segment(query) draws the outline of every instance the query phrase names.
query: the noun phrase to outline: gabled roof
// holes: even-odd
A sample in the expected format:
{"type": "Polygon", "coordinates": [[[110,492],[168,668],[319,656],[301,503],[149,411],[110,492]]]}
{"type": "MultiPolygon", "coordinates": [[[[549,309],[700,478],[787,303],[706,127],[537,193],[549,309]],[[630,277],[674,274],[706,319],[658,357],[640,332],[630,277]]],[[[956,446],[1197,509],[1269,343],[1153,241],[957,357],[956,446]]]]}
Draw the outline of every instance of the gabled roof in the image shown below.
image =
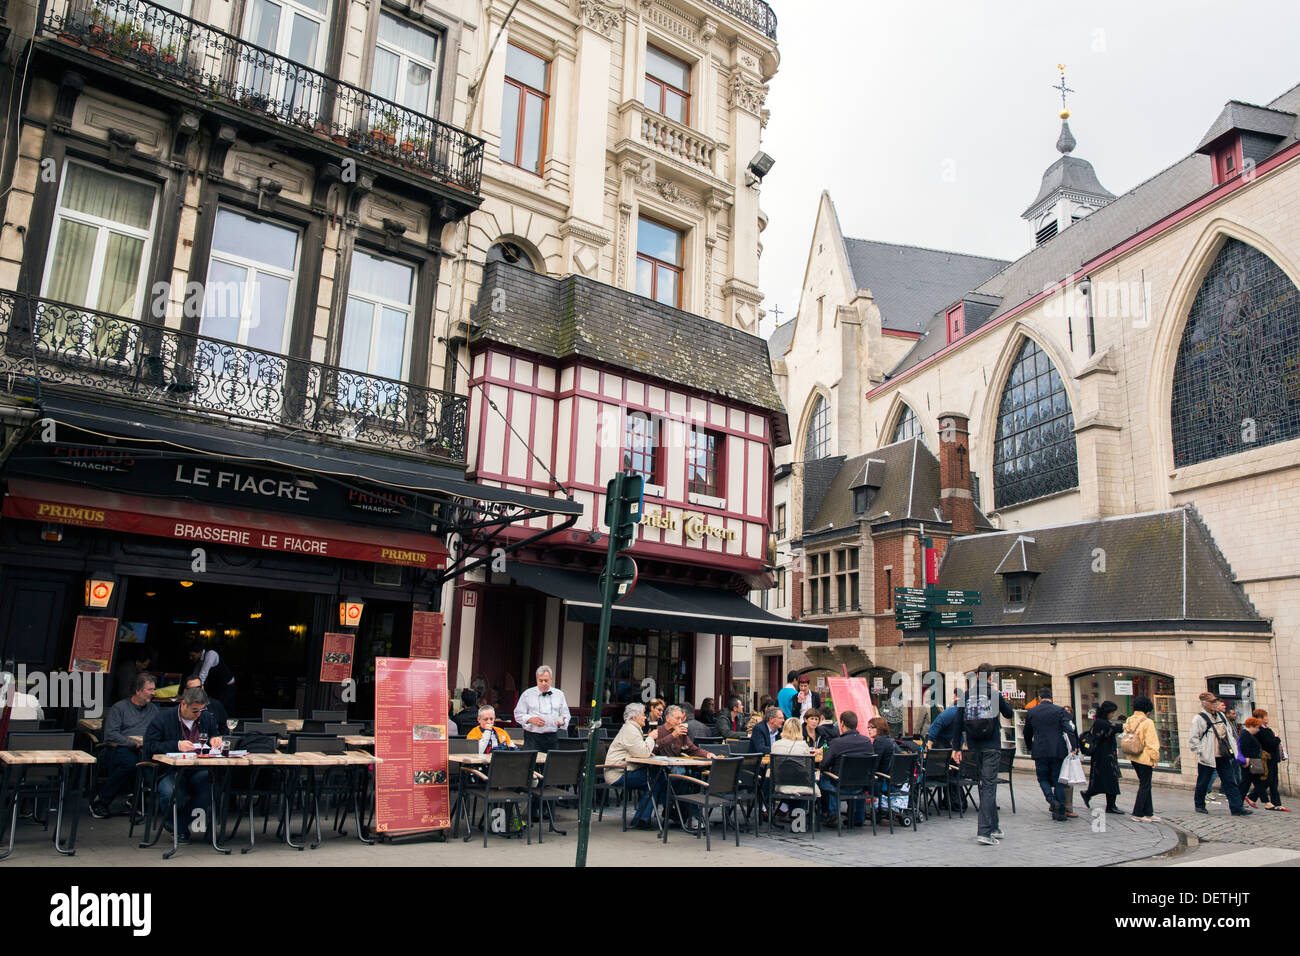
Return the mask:
{"type": "Polygon", "coordinates": [[[773,361],[781,359],[788,352],[793,339],[797,319],[792,319],[776,327],[768,339],[768,350],[773,361]]]}
{"type": "Polygon", "coordinates": [[[1007,261],[913,246],[846,238],[844,246],[855,286],[870,291],[881,314],[883,328],[896,331],[921,332],[938,309],[944,308],[1006,265],[1007,261]]]}
{"type": "Polygon", "coordinates": [[[1223,110],[1198,144],[1196,151],[1201,152],[1226,133],[1233,130],[1252,132],[1280,139],[1289,135],[1295,127],[1296,113],[1266,108],[1234,100],[1227,103],[1223,110]]]}
{"type": "Polygon", "coordinates": [[[1036,539],[1023,535],[1017,536],[994,572],[997,576],[1019,573],[1041,573],[1043,568],[1037,545],[1036,539]]]}
{"type": "Polygon", "coordinates": [[[1202,522],[1191,508],[1178,509],[1019,531],[966,536],[949,541],[939,571],[939,586],[950,589],[974,589],[983,592],[982,604],[972,608],[974,626],[1083,624],[1189,621],[1233,622],[1240,628],[1268,631],[1268,626],[1252,606],[1202,522]],[[1015,543],[1032,536],[1038,553],[1024,562],[1040,569],[1020,610],[1006,609],[1000,568],[1005,570],[1015,543]]]}

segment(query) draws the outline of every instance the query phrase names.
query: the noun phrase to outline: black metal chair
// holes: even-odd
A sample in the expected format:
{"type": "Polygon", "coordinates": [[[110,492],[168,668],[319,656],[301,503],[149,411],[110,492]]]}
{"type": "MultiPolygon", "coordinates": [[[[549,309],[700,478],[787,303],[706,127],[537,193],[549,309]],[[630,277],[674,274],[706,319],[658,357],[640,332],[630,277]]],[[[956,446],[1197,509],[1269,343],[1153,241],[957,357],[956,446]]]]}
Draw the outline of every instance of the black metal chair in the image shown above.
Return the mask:
{"type": "Polygon", "coordinates": [[[730,751],[733,756],[750,753],[751,749],[751,742],[747,739],[736,738],[728,741],[728,746],[730,751]]]}
{"type": "MultiPolygon", "coordinates": [[[[515,751],[499,750],[493,752],[487,775],[473,768],[465,768],[466,779],[462,795],[476,801],[484,801],[484,847],[487,848],[487,835],[491,828],[491,812],[494,804],[517,810],[524,808],[524,827],[528,841],[531,845],[531,829],[527,819],[527,808],[531,804],[534,772],[537,756],[536,751],[515,751]]],[[[465,843],[470,839],[469,823],[473,815],[464,809],[467,814],[465,843]]]]}
{"type": "Polygon", "coordinates": [[[551,750],[567,752],[578,751],[585,752],[588,740],[584,737],[569,737],[557,735],[551,750]]]}
{"type": "MultiPolygon", "coordinates": [[[[680,817],[680,809],[683,804],[700,812],[707,851],[711,850],[711,837],[708,819],[710,811],[715,807],[722,808],[723,835],[725,840],[727,813],[729,809],[732,813],[732,822],[737,847],[739,847],[739,826],[736,818],[739,808],[739,780],[742,767],[742,758],[725,758],[712,761],[708,778],[704,780],[682,774],[670,774],[669,796],[680,817]],[[683,794],[677,793],[670,784],[674,780],[703,788],[702,792],[683,794]]],[[[666,845],[668,827],[663,827],[663,839],[666,845]]]]}
{"type": "Polygon", "coordinates": [[[916,806],[912,796],[911,786],[914,782],[914,777],[917,755],[909,753],[897,753],[892,756],[889,773],[875,772],[875,811],[888,813],[890,833],[893,834],[895,814],[901,814],[905,826],[915,827],[916,806]],[[902,793],[906,786],[909,799],[909,806],[903,809],[893,809],[892,798],[902,793]]]}
{"type": "Polygon", "coordinates": [[[347,714],[346,710],[313,710],[311,713],[311,719],[327,722],[347,722],[347,714]]]}
{"type": "Polygon", "coordinates": [[[359,722],[340,722],[336,723],[332,722],[325,722],[323,728],[324,733],[339,736],[360,735],[363,733],[365,725],[359,722]]]}
{"type": "Polygon", "coordinates": [[[586,756],[585,750],[552,749],[542,767],[541,778],[531,794],[534,807],[539,811],[538,831],[540,843],[544,840],[540,817],[543,812],[548,818],[548,827],[563,837],[568,833],[555,827],[554,807],[560,800],[574,798],[581,782],[586,756]]]}
{"type": "Polygon", "coordinates": [[[273,709],[263,708],[261,720],[264,722],[294,720],[300,719],[300,713],[295,709],[273,709]]]}
{"type": "MultiPolygon", "coordinates": [[[[773,754],[770,759],[769,772],[769,783],[772,803],[800,803],[805,805],[810,837],[816,833],[816,807],[818,800],[818,790],[816,784],[815,759],[813,755],[773,754]]],[[[767,835],[771,836],[774,813],[769,813],[767,835]]]]}
{"type": "Polygon", "coordinates": [[[750,816],[756,816],[754,827],[756,833],[761,823],[762,806],[765,797],[764,790],[764,783],[766,776],[766,769],[763,764],[764,754],[744,752],[737,754],[734,750],[731,755],[733,759],[740,759],[742,763],[738,794],[747,828],[750,824],[750,816]]]}
{"type": "Polygon", "coordinates": [[[449,754],[474,754],[478,753],[479,740],[470,740],[463,738],[452,738],[448,741],[449,749],[449,754]]]}
{"type": "MultiPolygon", "coordinates": [[[[839,774],[822,770],[823,790],[829,791],[824,782],[829,781],[839,802],[849,804],[849,822],[853,820],[853,805],[859,802],[865,802],[873,797],[878,756],[846,754],[839,758],[839,774]]],[[[846,827],[845,822],[841,819],[834,821],[841,837],[846,827]]],[[[874,809],[871,818],[873,835],[877,832],[874,809]]]]}
{"type": "Polygon", "coordinates": [[[952,819],[953,803],[958,801],[960,797],[951,785],[954,768],[951,749],[933,749],[925,752],[922,767],[922,785],[924,800],[923,815],[928,816],[928,810],[932,806],[937,812],[940,808],[940,795],[947,806],[949,819],[952,819]]]}
{"type": "Polygon", "coordinates": [[[996,781],[997,786],[1007,785],[1010,794],[1012,813],[1015,814],[1015,804],[1014,789],[1012,777],[1015,753],[1014,749],[1003,749],[1001,753],[998,774],[996,781]]]}
{"type": "MultiPolygon", "coordinates": [[[[976,795],[979,788],[979,755],[970,751],[962,751],[960,764],[956,777],[963,804],[968,801],[974,808],[978,809],[978,799],[976,795]]],[[[964,817],[964,811],[960,814],[964,817]]]]}

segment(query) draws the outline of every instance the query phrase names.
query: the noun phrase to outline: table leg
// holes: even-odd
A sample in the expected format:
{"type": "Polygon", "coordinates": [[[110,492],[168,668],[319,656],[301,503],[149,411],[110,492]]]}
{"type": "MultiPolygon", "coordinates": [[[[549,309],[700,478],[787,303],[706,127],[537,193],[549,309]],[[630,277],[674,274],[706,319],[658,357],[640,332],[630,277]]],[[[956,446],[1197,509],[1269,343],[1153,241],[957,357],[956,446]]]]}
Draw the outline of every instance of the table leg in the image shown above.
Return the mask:
{"type": "Polygon", "coordinates": [[[56,824],[55,841],[55,848],[62,854],[70,856],[75,855],[76,840],[80,813],[80,798],[84,783],[85,766],[78,764],[68,769],[75,775],[76,783],[72,791],[71,822],[69,841],[66,850],[59,847],[58,840],[59,829],[56,824]]]}
{"type": "Polygon", "coordinates": [[[261,767],[251,767],[249,786],[247,795],[248,803],[249,845],[241,849],[241,855],[249,853],[254,849],[255,841],[254,797],[256,780],[261,767]]]}
{"type": "Polygon", "coordinates": [[[225,796],[224,789],[219,781],[222,775],[217,772],[217,768],[213,767],[209,772],[210,781],[209,792],[210,797],[209,816],[208,824],[212,848],[223,855],[231,854],[231,849],[220,845],[219,839],[225,823],[225,814],[224,810],[225,796]]]}
{"type": "Polygon", "coordinates": [[[297,767],[286,768],[283,786],[282,810],[283,838],[286,845],[300,851],[306,848],[305,843],[295,844],[292,839],[293,796],[296,789],[297,767]]]}
{"type": "Polygon", "coordinates": [[[0,861],[7,858],[13,853],[16,830],[18,803],[16,792],[11,792],[10,786],[11,776],[11,768],[10,764],[4,764],[3,778],[0,782],[0,816],[3,816],[5,808],[12,802],[13,806],[12,815],[9,821],[9,839],[7,848],[0,856],[0,861]]]}
{"type": "Polygon", "coordinates": [[[171,850],[164,853],[163,859],[170,859],[176,854],[179,848],[179,832],[177,801],[177,793],[181,787],[179,778],[173,788],[169,804],[169,810],[173,824],[172,828],[173,846],[171,850]]]}
{"type": "MultiPolygon", "coordinates": [[[[317,849],[323,841],[320,824],[318,782],[315,772],[315,767],[308,767],[308,784],[312,801],[312,818],[316,837],[315,842],[310,845],[313,850],[317,849]]],[[[307,839],[306,827],[304,823],[303,840],[307,839]]]]}
{"type": "MultiPolygon", "coordinates": [[[[358,776],[358,786],[353,789],[358,838],[361,842],[368,845],[373,845],[376,841],[369,835],[362,809],[368,805],[370,790],[369,784],[370,776],[370,769],[368,765],[356,769],[358,776]]],[[[355,768],[348,768],[350,773],[355,768]]]]}

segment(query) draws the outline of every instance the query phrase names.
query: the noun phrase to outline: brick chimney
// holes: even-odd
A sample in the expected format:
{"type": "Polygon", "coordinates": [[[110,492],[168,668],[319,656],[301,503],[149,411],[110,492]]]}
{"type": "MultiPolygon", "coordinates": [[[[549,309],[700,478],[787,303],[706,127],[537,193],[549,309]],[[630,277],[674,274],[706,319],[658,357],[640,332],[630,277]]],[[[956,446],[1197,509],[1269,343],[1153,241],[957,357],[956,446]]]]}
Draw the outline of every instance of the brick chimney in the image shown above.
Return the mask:
{"type": "Polygon", "coordinates": [[[941,499],[941,506],[945,519],[951,522],[954,535],[973,534],[975,529],[974,519],[975,505],[972,489],[973,485],[969,457],[969,424],[967,416],[956,412],[945,412],[940,414],[938,422],[941,499]]]}

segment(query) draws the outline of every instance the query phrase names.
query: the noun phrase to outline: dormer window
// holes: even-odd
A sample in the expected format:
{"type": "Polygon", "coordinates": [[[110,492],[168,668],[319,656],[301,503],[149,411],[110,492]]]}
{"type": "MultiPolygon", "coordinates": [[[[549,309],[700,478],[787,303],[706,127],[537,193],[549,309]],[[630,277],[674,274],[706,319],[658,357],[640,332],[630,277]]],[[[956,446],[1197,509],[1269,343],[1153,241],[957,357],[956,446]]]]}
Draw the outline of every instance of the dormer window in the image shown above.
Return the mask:
{"type": "Polygon", "coordinates": [[[863,487],[853,489],[854,503],[854,511],[855,515],[860,516],[865,515],[871,504],[874,497],[874,489],[863,487]]]}
{"type": "Polygon", "coordinates": [[[1027,600],[1031,585],[1033,575],[1024,573],[1004,575],[1004,580],[1006,603],[1012,606],[1017,606],[1022,609],[1027,600]]]}
{"type": "Polygon", "coordinates": [[[1239,174],[1241,167],[1241,141],[1239,137],[1232,136],[1227,138],[1213,150],[1212,157],[1214,184],[1218,185],[1227,181],[1239,174]]]}

